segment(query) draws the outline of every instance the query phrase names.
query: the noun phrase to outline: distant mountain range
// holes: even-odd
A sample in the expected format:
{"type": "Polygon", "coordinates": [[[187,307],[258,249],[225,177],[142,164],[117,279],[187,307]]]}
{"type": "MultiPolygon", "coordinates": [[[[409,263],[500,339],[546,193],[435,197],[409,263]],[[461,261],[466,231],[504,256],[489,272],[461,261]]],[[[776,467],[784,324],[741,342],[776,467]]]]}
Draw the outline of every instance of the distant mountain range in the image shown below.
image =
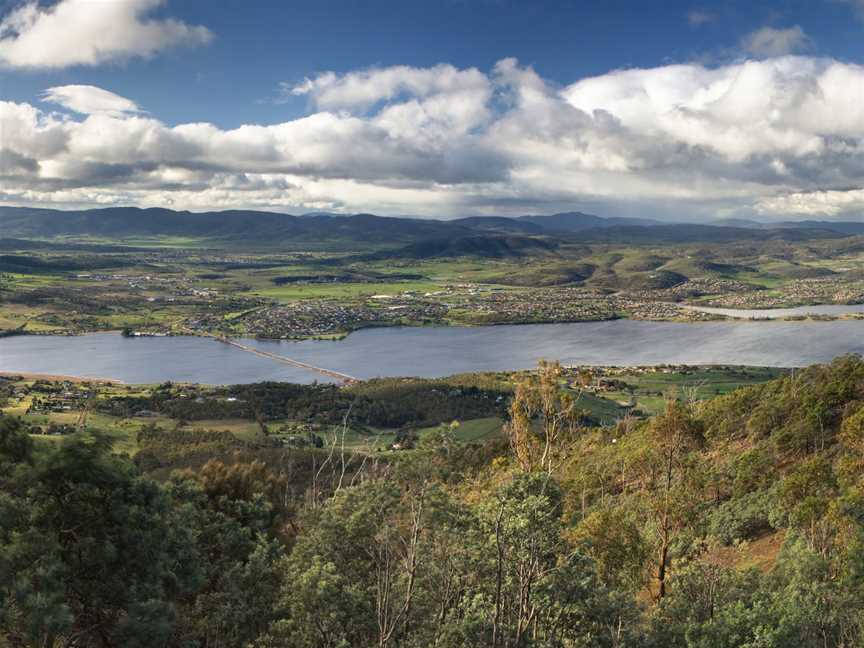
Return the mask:
{"type": "Polygon", "coordinates": [[[799,240],[864,235],[864,223],[823,221],[767,223],[735,219],[706,224],[676,223],[634,218],[609,218],[577,212],[544,215],[471,217],[447,220],[401,217],[383,217],[370,214],[341,215],[317,213],[298,216],[271,212],[235,210],[197,213],[158,208],[118,207],[68,211],[34,208],[0,206],[0,238],[42,241],[102,243],[134,242],[156,237],[170,237],[195,240],[214,247],[245,246],[294,249],[370,249],[391,250],[394,257],[421,258],[440,256],[476,256],[493,258],[551,253],[559,244],[576,242],[639,243],[725,242],[739,240],[799,240]]]}
{"type": "Polygon", "coordinates": [[[753,229],[781,229],[828,230],[846,235],[864,235],[864,222],[844,221],[819,221],[815,220],[793,221],[786,221],[767,223],[743,219],[725,219],[712,222],[712,225],[723,227],[735,227],[753,229]]]}
{"type": "Polygon", "coordinates": [[[582,232],[595,229],[604,229],[618,227],[664,225],[661,221],[633,218],[607,218],[579,212],[566,212],[549,215],[530,215],[514,217],[488,217],[478,216],[459,219],[449,222],[473,228],[538,234],[546,232],[582,232]]]}

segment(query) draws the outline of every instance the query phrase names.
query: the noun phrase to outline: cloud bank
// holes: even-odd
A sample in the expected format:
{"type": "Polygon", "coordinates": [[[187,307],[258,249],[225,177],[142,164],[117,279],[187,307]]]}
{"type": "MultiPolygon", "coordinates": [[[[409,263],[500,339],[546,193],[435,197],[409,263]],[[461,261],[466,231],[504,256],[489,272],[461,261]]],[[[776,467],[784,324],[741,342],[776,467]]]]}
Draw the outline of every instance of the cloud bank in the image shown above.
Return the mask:
{"type": "Polygon", "coordinates": [[[0,200],[16,204],[101,205],[107,204],[170,205],[189,209],[258,208],[298,211],[319,209],[447,216],[472,213],[518,213],[578,208],[599,212],[695,219],[717,216],[814,217],[858,217],[864,208],[864,67],[823,58],[784,56],[711,67],[695,64],[615,71],[560,87],[510,58],[485,71],[442,65],[426,68],[399,66],[341,74],[327,73],[282,87],[286,95],[306,97],[310,111],[302,118],[270,125],[251,124],[228,130],[206,123],[170,125],[140,111],[134,101],[91,86],[64,86],[47,90],[44,98],[75,113],[48,110],[26,103],[0,102],[0,200]]]}
{"type": "Polygon", "coordinates": [[[108,0],[94,4],[93,0],[63,0],[50,6],[42,6],[35,0],[30,0],[7,14],[0,22],[0,64],[13,68],[61,68],[78,65],[94,65],[137,57],[148,57],[168,47],[201,45],[209,41],[213,36],[205,27],[188,25],[177,20],[147,18],[148,14],[162,4],[164,0],[108,0]]]}

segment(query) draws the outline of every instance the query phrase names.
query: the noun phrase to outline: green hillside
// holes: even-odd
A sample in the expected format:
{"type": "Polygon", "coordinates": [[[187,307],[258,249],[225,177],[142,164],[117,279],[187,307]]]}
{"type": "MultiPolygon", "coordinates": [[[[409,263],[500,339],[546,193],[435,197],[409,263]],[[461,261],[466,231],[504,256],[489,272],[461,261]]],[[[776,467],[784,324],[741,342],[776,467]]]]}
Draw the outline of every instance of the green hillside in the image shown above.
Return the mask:
{"type": "MultiPolygon", "coordinates": [[[[505,436],[494,434],[502,419],[486,415],[469,424],[423,426],[408,450],[399,434],[388,451],[343,443],[338,424],[333,436],[291,432],[285,439],[318,438],[319,442],[273,444],[269,432],[240,436],[231,432],[150,424],[138,430],[135,455],[113,453],[111,438],[91,429],[35,446],[24,418],[0,416],[0,551],[1,645],[162,646],[444,646],[847,647],[864,642],[864,497],[864,361],[852,355],[703,400],[684,389],[669,393],[658,414],[646,419],[624,416],[615,424],[593,428],[570,387],[572,378],[553,363],[517,377],[488,376],[466,392],[468,376],[446,383],[379,381],[331,395],[332,410],[304,387],[289,393],[274,383],[263,391],[256,407],[302,408],[328,420],[350,420],[353,399],[361,416],[402,416],[413,407],[425,407],[441,420],[458,411],[488,414],[486,395],[509,384],[505,436]],[[172,473],[158,462],[171,457],[182,470],[172,473]]],[[[249,406],[249,398],[184,399],[179,391],[157,402],[151,398],[127,406],[180,407],[212,415],[215,404],[249,406]]],[[[679,377],[643,377],[657,390],[683,384],[679,377]]]]}

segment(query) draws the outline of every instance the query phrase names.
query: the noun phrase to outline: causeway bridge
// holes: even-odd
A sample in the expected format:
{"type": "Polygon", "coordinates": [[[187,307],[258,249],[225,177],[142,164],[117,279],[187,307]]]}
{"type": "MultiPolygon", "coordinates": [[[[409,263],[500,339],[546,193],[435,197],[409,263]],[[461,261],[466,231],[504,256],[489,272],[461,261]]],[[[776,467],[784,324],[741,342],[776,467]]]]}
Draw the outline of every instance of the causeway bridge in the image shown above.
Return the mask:
{"type": "Polygon", "coordinates": [[[341,372],[316,366],[300,361],[249,346],[229,338],[218,336],[214,336],[215,340],[253,354],[263,357],[294,367],[315,372],[327,377],[335,379],[345,384],[349,384],[359,382],[359,379],[341,372]]]}

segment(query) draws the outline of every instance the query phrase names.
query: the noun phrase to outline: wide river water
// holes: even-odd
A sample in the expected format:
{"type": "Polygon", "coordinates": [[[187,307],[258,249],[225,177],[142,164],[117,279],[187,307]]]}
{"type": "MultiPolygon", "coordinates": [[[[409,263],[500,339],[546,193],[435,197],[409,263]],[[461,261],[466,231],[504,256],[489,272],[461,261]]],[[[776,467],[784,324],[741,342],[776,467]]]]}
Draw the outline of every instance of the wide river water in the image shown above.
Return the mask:
{"type": "MultiPolygon", "coordinates": [[[[823,362],[846,353],[864,353],[864,320],[751,322],[750,321],[685,323],[620,320],[606,322],[476,327],[413,328],[409,327],[369,329],[354,333],[341,341],[305,341],[299,342],[243,340],[249,346],[363,379],[380,376],[440,377],[456,373],[530,368],[541,358],[560,360],[564,364],[609,365],[696,364],[731,364],[791,367],[823,362]]],[[[0,339],[0,371],[56,374],[115,379],[135,384],[169,380],[221,384],[274,380],[309,383],[328,379],[312,371],[290,366],[207,338],[193,337],[124,338],[118,334],[105,333],[74,337],[56,336],[17,336],[0,339]]]]}

